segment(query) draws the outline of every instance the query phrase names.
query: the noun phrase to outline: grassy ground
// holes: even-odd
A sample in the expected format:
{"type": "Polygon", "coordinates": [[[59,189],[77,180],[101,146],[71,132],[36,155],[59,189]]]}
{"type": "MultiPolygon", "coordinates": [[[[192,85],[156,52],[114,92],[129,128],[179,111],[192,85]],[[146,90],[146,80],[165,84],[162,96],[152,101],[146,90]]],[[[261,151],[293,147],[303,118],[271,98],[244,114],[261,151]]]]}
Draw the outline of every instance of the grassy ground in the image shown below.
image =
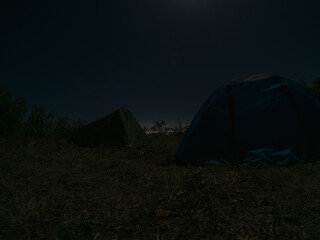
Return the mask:
{"type": "Polygon", "coordinates": [[[83,239],[139,239],[143,240],[196,239],[213,239],[217,240],[228,239],[244,240],[263,239],[320,239],[320,164],[307,164],[285,167],[275,167],[260,169],[215,166],[205,167],[180,167],[173,165],[165,167],[161,164],[170,160],[181,138],[172,136],[164,136],[153,139],[153,145],[141,148],[111,149],[100,147],[95,149],[81,148],[61,142],[49,141],[42,141],[27,145],[22,143],[18,146],[2,143],[0,149],[0,239],[8,240],[31,239],[50,239],[54,240],[83,239]]]}

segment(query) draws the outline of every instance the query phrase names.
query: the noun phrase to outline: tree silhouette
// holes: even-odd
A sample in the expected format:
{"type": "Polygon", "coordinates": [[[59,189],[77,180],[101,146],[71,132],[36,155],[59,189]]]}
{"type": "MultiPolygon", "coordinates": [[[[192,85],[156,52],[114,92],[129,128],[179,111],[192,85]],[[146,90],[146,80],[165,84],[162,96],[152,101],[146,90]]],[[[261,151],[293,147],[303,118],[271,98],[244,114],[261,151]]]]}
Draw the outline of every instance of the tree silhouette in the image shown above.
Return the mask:
{"type": "Polygon", "coordinates": [[[162,121],[156,121],[152,122],[155,124],[149,128],[151,129],[151,130],[159,133],[163,133],[164,131],[164,129],[167,124],[165,121],[161,120],[162,121]]]}

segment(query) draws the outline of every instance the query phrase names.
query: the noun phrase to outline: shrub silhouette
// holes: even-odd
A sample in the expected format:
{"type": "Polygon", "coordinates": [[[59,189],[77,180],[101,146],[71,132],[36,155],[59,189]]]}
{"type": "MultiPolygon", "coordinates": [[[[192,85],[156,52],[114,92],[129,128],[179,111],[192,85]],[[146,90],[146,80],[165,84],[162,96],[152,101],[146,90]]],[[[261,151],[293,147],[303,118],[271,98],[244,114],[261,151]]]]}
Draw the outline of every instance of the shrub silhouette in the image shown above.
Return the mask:
{"type": "Polygon", "coordinates": [[[53,134],[53,125],[54,125],[53,121],[54,117],[54,113],[52,112],[48,112],[47,108],[41,104],[37,103],[32,106],[31,112],[25,124],[25,126],[26,132],[28,137],[44,137],[45,135],[49,135],[53,134]]]}
{"type": "Polygon", "coordinates": [[[319,98],[320,98],[320,77],[318,77],[314,79],[312,85],[308,84],[305,80],[302,80],[301,83],[304,87],[310,91],[316,96],[319,98]]]}
{"type": "Polygon", "coordinates": [[[71,119],[67,117],[61,116],[55,116],[54,112],[48,111],[46,107],[40,104],[36,104],[32,106],[32,110],[27,121],[26,122],[25,126],[28,137],[50,137],[67,138],[71,136],[77,129],[84,125],[84,122],[78,119],[77,121],[71,119]]]}
{"type": "Polygon", "coordinates": [[[154,122],[153,121],[154,125],[150,127],[151,130],[157,132],[161,134],[164,132],[164,127],[168,124],[163,120],[159,121],[155,121],[154,122]]]}
{"type": "Polygon", "coordinates": [[[70,137],[78,128],[84,125],[84,122],[79,119],[76,121],[64,116],[55,116],[54,112],[48,110],[46,107],[39,103],[32,105],[30,112],[28,112],[29,108],[24,97],[20,97],[13,99],[11,91],[7,87],[0,85],[0,137],[3,138],[23,138],[21,137],[34,138],[51,137],[66,138],[70,137]]]}
{"type": "Polygon", "coordinates": [[[16,98],[15,101],[12,97],[10,90],[4,86],[0,85],[0,137],[16,137],[24,133],[23,123],[26,113],[28,109],[25,98],[23,97],[16,98]]]}
{"type": "Polygon", "coordinates": [[[55,122],[54,125],[54,135],[58,137],[67,138],[68,138],[74,134],[77,129],[83,126],[84,126],[84,122],[79,119],[77,120],[73,120],[67,117],[60,116],[58,117],[57,117],[55,122]]]}

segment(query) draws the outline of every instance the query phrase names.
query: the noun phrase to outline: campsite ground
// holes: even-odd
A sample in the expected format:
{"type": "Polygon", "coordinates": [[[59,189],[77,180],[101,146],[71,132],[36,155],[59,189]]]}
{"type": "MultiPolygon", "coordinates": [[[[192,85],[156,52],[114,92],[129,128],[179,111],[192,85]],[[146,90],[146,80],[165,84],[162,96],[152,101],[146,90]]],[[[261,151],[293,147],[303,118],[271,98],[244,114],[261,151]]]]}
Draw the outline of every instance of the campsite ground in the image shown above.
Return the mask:
{"type": "Polygon", "coordinates": [[[181,138],[177,136],[159,136],[153,138],[152,145],[140,148],[110,149],[102,147],[94,149],[77,147],[61,141],[37,141],[31,144],[21,142],[19,145],[2,142],[0,152],[0,239],[50,239],[54,240],[83,239],[137,239],[158,240],[179,239],[236,239],[240,240],[267,239],[320,239],[320,164],[306,164],[293,166],[256,169],[214,166],[206,167],[194,167],[162,166],[164,162],[170,160],[181,138]]]}

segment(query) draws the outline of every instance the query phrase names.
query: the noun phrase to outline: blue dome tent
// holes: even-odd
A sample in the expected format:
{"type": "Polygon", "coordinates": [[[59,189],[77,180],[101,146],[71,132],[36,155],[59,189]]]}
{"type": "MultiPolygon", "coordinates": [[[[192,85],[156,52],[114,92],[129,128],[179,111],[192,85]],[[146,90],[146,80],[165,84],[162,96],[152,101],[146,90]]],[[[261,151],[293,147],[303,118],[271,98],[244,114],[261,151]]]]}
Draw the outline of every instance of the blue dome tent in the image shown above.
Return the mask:
{"type": "Polygon", "coordinates": [[[253,167],[264,166],[272,166],[294,164],[304,162],[320,161],[319,147],[320,135],[320,100],[298,83],[283,77],[270,75],[256,75],[247,78],[234,80],[219,88],[212,93],[197,113],[182,140],[176,152],[175,156],[177,163],[186,164],[213,163],[223,165],[245,165],[253,167]]]}

